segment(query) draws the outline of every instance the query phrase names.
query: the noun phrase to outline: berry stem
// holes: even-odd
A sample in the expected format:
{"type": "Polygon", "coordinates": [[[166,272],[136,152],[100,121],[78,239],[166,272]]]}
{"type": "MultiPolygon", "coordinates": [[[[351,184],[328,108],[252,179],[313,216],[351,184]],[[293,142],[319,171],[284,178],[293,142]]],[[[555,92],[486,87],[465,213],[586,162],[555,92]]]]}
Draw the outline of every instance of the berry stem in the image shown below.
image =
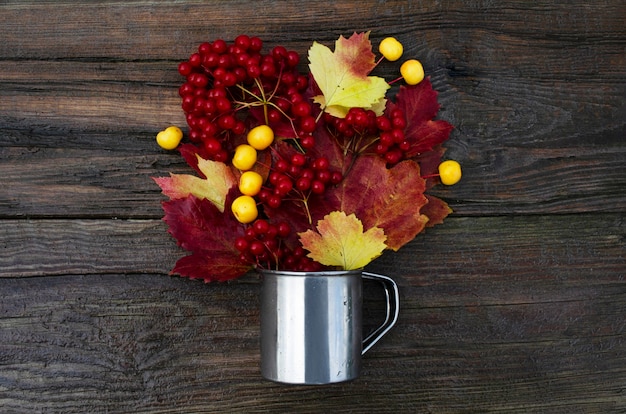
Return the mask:
{"type": "Polygon", "coordinates": [[[386,57],[382,56],[375,62],[374,68],[378,66],[385,58],[386,57]]]}
{"type": "Polygon", "coordinates": [[[308,197],[301,193],[302,195],[302,200],[301,200],[304,206],[304,209],[310,226],[313,226],[313,222],[310,210],[308,204],[308,197]]]}
{"type": "Polygon", "coordinates": [[[403,79],[403,77],[401,76],[387,83],[390,85],[391,85],[403,79]]]}
{"type": "MultiPolygon", "coordinates": [[[[293,131],[297,136],[297,131],[292,119],[277,105],[270,101],[276,92],[276,89],[272,92],[269,98],[270,99],[266,98],[262,88],[261,89],[261,96],[258,96],[249,91],[244,87],[238,84],[237,86],[243,91],[249,94],[257,100],[256,102],[236,102],[241,105],[239,109],[246,107],[251,107],[263,105],[264,114],[264,118],[267,126],[269,124],[268,120],[267,109],[268,104],[278,111],[289,120],[291,126],[293,131]]],[[[257,79],[256,81],[258,86],[261,86],[257,79]]]]}

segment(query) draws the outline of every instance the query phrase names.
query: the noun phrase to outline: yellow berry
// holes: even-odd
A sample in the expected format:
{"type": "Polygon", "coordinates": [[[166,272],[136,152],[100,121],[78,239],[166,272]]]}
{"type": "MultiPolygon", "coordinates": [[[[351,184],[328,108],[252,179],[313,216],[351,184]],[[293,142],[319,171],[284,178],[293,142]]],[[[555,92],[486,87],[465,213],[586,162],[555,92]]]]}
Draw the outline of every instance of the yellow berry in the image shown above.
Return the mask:
{"type": "Polygon", "coordinates": [[[258,173],[254,171],[246,171],[240,176],[239,183],[239,189],[242,194],[250,196],[254,196],[260,192],[263,182],[262,176],[258,173]]]}
{"type": "Polygon", "coordinates": [[[238,169],[242,171],[246,171],[251,169],[256,162],[257,158],[257,152],[255,148],[249,145],[245,144],[241,144],[235,149],[235,153],[232,160],[232,164],[238,169]]]}
{"type": "Polygon", "coordinates": [[[451,185],[455,184],[461,180],[462,174],[461,168],[460,164],[456,161],[452,160],[448,160],[441,163],[438,168],[441,181],[444,185],[451,185]]]}
{"type": "Polygon", "coordinates": [[[379,51],[387,60],[392,61],[396,61],[402,56],[403,52],[403,47],[401,43],[396,39],[392,37],[388,37],[383,39],[379,45],[379,51]]]}
{"type": "Polygon", "coordinates": [[[263,150],[270,146],[274,140],[274,132],[269,126],[265,125],[260,125],[252,129],[251,129],[247,135],[247,140],[248,144],[258,150],[263,150]]]}
{"type": "Polygon", "coordinates": [[[183,135],[182,131],[178,127],[174,126],[170,126],[164,130],[159,132],[156,138],[158,145],[164,149],[171,150],[176,148],[179,144],[182,139],[183,135]]]}
{"type": "Polygon", "coordinates": [[[253,197],[247,195],[243,195],[236,198],[231,205],[231,209],[236,219],[241,223],[246,224],[251,222],[255,220],[258,216],[258,212],[256,202],[253,197]]]}
{"type": "Polygon", "coordinates": [[[401,65],[400,72],[405,81],[409,85],[415,85],[421,82],[424,78],[424,70],[422,64],[418,60],[412,59],[406,61],[401,65]]]}

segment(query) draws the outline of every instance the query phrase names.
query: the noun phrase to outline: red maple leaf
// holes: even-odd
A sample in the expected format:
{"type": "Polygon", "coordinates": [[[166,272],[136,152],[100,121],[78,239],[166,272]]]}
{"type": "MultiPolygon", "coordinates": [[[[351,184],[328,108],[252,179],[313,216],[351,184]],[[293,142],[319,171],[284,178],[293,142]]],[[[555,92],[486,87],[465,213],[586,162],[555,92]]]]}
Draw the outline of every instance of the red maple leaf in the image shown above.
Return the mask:
{"type": "MultiPolygon", "coordinates": [[[[168,232],[176,239],[181,247],[191,252],[191,255],[179,259],[171,273],[194,279],[202,279],[206,282],[230,280],[241,276],[251,269],[250,265],[240,260],[240,253],[234,248],[234,242],[236,238],[243,235],[243,227],[228,212],[222,213],[210,201],[192,196],[166,201],[162,202],[165,215],[163,219],[169,226],[168,232]]],[[[232,198],[231,194],[227,199],[227,205],[231,206],[232,198]]]]}
{"type": "Polygon", "coordinates": [[[419,178],[419,168],[418,164],[410,160],[403,161],[391,168],[387,168],[384,160],[377,156],[371,155],[362,155],[354,161],[346,178],[336,188],[330,188],[325,196],[326,203],[315,206],[314,215],[318,220],[325,211],[341,210],[348,214],[354,213],[363,223],[365,230],[375,226],[383,229],[387,238],[386,245],[395,251],[411,240],[424,228],[427,218],[421,214],[420,208],[428,202],[424,195],[425,185],[424,180],[419,178]]]}
{"type": "Polygon", "coordinates": [[[436,185],[441,183],[441,182],[438,176],[438,167],[441,163],[442,157],[446,150],[442,145],[437,145],[431,150],[420,154],[412,158],[420,165],[420,170],[423,177],[428,177],[426,180],[426,191],[436,185]]]}
{"type": "Polygon", "coordinates": [[[428,222],[426,223],[426,227],[433,227],[434,225],[443,223],[444,219],[453,211],[446,202],[437,197],[427,194],[426,195],[428,202],[421,210],[422,214],[428,217],[428,222]]]}
{"type": "Polygon", "coordinates": [[[406,156],[410,158],[414,157],[431,150],[436,146],[447,140],[451,131],[454,126],[443,120],[434,120],[440,107],[437,98],[438,93],[433,89],[429,79],[424,79],[423,81],[413,86],[401,86],[397,95],[395,103],[388,101],[387,110],[391,110],[395,107],[402,109],[406,118],[405,138],[410,144],[410,149],[406,152],[406,156]]]}

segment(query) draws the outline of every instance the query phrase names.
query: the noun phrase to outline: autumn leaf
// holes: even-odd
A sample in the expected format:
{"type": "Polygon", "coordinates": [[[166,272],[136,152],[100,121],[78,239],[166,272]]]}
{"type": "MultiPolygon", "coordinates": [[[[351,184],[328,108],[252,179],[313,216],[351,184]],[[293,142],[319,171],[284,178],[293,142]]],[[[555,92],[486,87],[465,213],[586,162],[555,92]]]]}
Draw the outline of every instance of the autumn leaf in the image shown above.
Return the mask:
{"type": "Polygon", "coordinates": [[[438,168],[442,161],[442,158],[446,150],[441,144],[436,146],[432,149],[412,158],[413,160],[419,164],[422,176],[426,176],[426,191],[427,191],[434,186],[441,183],[441,182],[438,176],[439,173],[438,168]]]}
{"type": "Polygon", "coordinates": [[[171,274],[176,274],[194,279],[202,279],[206,282],[215,281],[225,281],[241,276],[251,269],[251,266],[241,261],[239,252],[234,247],[234,240],[243,235],[244,229],[235,219],[232,215],[220,212],[214,204],[205,199],[199,199],[192,195],[188,197],[162,202],[165,213],[164,220],[169,226],[168,232],[178,241],[179,246],[193,253],[178,260],[171,274]]]}
{"type": "Polygon", "coordinates": [[[200,174],[201,178],[206,178],[202,174],[198,167],[199,159],[208,158],[208,156],[205,152],[204,146],[197,146],[191,143],[181,143],[177,149],[183,158],[187,163],[191,167],[199,174],[200,174]]]}
{"type": "Polygon", "coordinates": [[[448,205],[446,202],[437,197],[427,194],[428,203],[422,208],[422,213],[427,216],[429,220],[426,227],[432,227],[438,224],[441,224],[448,215],[452,213],[452,209],[448,205]]]}
{"type": "Polygon", "coordinates": [[[372,48],[368,33],[355,33],[348,39],[342,36],[336,41],[334,53],[327,47],[317,42],[313,43],[308,53],[310,71],[322,94],[314,97],[314,101],[330,114],[341,118],[345,117],[349,108],[354,107],[373,109],[379,116],[384,108],[384,96],[390,85],[382,78],[368,75],[375,66],[375,56],[372,52],[372,48]]]}
{"type": "Polygon", "coordinates": [[[385,161],[374,155],[362,155],[351,164],[349,173],[340,184],[327,190],[324,203],[317,203],[312,207],[313,215],[318,218],[321,211],[341,210],[349,214],[353,213],[362,220],[364,227],[378,227],[383,229],[387,238],[386,243],[389,248],[396,251],[405,244],[414,239],[417,234],[423,230],[428,220],[426,216],[421,213],[421,208],[428,202],[424,195],[425,187],[425,182],[420,176],[420,170],[418,164],[411,160],[403,161],[391,168],[387,168],[385,161]]]}
{"type": "Polygon", "coordinates": [[[389,101],[387,105],[387,111],[391,111],[396,107],[402,109],[405,115],[407,123],[404,131],[405,139],[410,146],[405,155],[410,158],[414,157],[431,150],[436,146],[447,140],[451,131],[454,126],[443,120],[434,120],[440,108],[437,98],[438,93],[432,87],[430,80],[428,78],[413,86],[401,86],[396,96],[396,100],[395,104],[389,101]]]}
{"type": "Polygon", "coordinates": [[[350,270],[362,268],[380,255],[386,247],[385,243],[386,237],[382,229],[373,227],[364,232],[362,223],[354,214],[348,215],[340,211],[333,211],[317,223],[317,232],[310,230],[299,234],[302,246],[311,253],[307,255],[312,259],[324,265],[331,266],[338,266],[345,270],[350,270]]]}
{"type": "Polygon", "coordinates": [[[198,157],[197,169],[207,178],[200,178],[195,176],[184,174],[174,174],[170,173],[170,177],[153,178],[156,183],[161,187],[163,193],[171,199],[183,198],[192,195],[201,199],[206,199],[210,201],[218,208],[220,212],[224,211],[225,200],[227,192],[238,182],[232,171],[225,163],[202,159],[199,155],[198,157]]]}

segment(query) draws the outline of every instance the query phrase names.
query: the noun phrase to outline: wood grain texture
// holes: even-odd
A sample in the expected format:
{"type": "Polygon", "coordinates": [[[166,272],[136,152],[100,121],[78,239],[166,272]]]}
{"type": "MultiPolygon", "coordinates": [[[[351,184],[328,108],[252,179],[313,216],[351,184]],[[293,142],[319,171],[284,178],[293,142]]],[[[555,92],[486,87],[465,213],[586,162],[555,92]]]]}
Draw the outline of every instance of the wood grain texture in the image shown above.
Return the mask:
{"type": "MultiPolygon", "coordinates": [[[[431,2],[405,1],[254,1],[115,1],[85,2],[53,1],[4,1],[0,6],[0,266],[0,411],[8,413],[178,413],[249,412],[615,413],[626,411],[626,222],[626,9],[620,0],[590,2],[455,0],[431,2]],[[362,376],[354,382],[322,387],[282,386],[261,379],[259,371],[259,279],[252,274],[229,284],[205,284],[167,275],[177,259],[186,253],[176,246],[161,218],[161,193],[150,177],[190,171],[177,154],[160,150],[153,141],[156,132],[171,124],[185,125],[176,90],[181,81],[175,66],[204,41],[247,33],[262,36],[268,48],[279,43],[304,54],[313,39],[330,45],[339,35],[368,30],[375,45],[388,35],[403,41],[406,54],[422,60],[442,103],[440,117],[455,125],[446,156],[461,161],[465,177],[459,185],[431,191],[449,202],[455,212],[443,224],[425,232],[399,252],[386,254],[367,269],[392,276],[398,282],[401,296],[400,321],[365,357],[362,376]]],[[[375,326],[383,307],[378,290],[367,288],[366,326],[375,326]]],[[[392,80],[398,67],[391,65],[376,73],[392,80]]]]}

